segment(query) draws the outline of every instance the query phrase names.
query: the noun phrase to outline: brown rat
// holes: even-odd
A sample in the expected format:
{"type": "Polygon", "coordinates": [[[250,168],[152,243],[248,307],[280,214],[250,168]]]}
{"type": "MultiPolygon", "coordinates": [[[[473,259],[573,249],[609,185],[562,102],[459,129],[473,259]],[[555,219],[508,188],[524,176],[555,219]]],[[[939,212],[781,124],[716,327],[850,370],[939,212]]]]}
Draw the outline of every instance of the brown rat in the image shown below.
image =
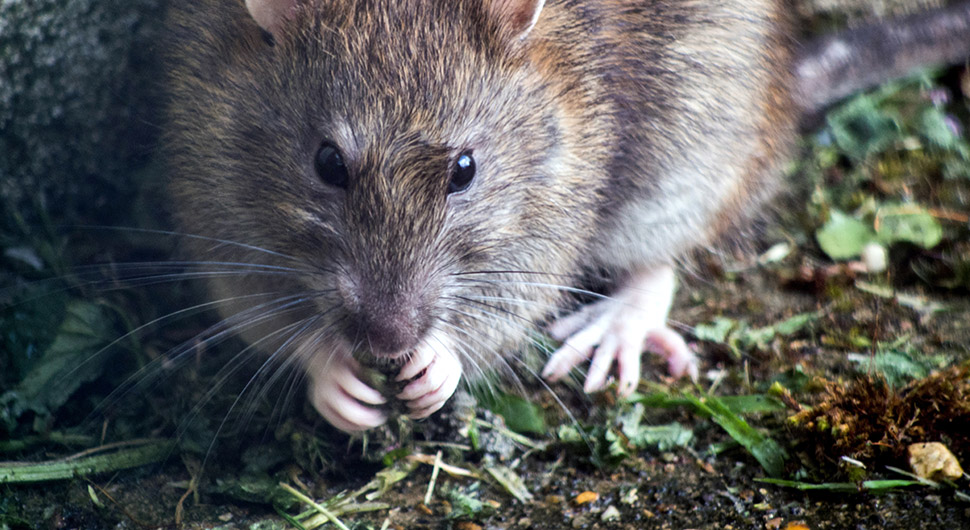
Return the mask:
{"type": "Polygon", "coordinates": [[[614,366],[622,395],[636,387],[644,344],[667,357],[672,374],[697,374],[697,361],[680,336],[665,324],[675,284],[672,264],[690,250],[717,239],[774,193],[803,108],[797,102],[794,47],[783,1],[378,0],[205,0],[181,3],[174,11],[169,142],[174,210],[184,232],[200,236],[189,246],[196,259],[239,264],[247,273],[213,277],[209,284],[231,327],[256,346],[305,366],[313,405],[335,426],[351,432],[383,424],[385,396],[361,381],[359,357],[400,364],[401,398],[413,418],[431,415],[451,396],[461,378],[508,368],[509,359],[548,317],[556,316],[587,275],[605,273],[615,285],[610,297],[552,323],[551,335],[565,341],[542,373],[554,381],[591,357],[585,390],[601,390],[614,366]]]}

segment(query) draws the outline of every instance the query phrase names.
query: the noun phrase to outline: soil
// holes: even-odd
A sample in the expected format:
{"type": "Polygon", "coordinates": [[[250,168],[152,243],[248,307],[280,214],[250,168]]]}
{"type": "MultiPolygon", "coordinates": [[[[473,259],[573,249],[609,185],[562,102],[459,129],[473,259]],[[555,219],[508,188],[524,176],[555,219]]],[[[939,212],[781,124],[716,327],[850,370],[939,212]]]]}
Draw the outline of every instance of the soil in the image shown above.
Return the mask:
{"type": "MultiPolygon", "coordinates": [[[[853,528],[858,529],[965,528],[970,520],[970,503],[957,497],[954,489],[908,488],[882,493],[806,493],[758,482],[765,474],[758,463],[713,423],[685,410],[648,410],[644,423],[665,423],[675,419],[694,429],[696,440],[687,448],[644,449],[614,467],[596,467],[586,452],[564,444],[524,454],[520,446],[512,452],[519,472],[534,500],[519,503],[495,483],[440,476],[432,502],[424,504],[432,467],[421,466],[379,498],[393,509],[343,517],[344,522],[355,528],[380,528],[387,518],[390,528],[635,528],[680,529],[701,528],[740,529],[853,528]],[[456,517],[441,491],[471,489],[489,507],[470,517],[456,517]],[[712,456],[707,449],[718,442],[730,448],[712,456]],[[577,497],[588,491],[595,500],[577,505],[577,497]]],[[[693,276],[681,290],[673,319],[683,322],[704,322],[719,314],[745,317],[753,325],[769,324],[796,313],[818,310],[824,315],[814,337],[737,359],[716,345],[700,343],[704,371],[728,371],[721,384],[740,393],[798,364],[803,372],[832,382],[858,376],[858,367],[848,361],[844,349],[825,346],[826,338],[860,327],[877,336],[902,328],[911,329],[916,341],[931,351],[957,352],[965,362],[970,305],[964,296],[932,296],[952,309],[931,319],[919,319],[912,311],[874,297],[859,296],[854,305],[838,307],[811,292],[804,283],[793,286],[776,270],[755,267],[712,280],[710,276],[693,276]]],[[[272,507],[210,492],[187,496],[191,468],[173,454],[163,465],[84,480],[27,487],[3,486],[0,494],[7,509],[20,504],[19,521],[7,519],[9,527],[62,528],[174,528],[177,516],[183,528],[253,528],[274,528],[283,523],[272,507]],[[104,506],[99,508],[91,501],[90,486],[104,506]]],[[[357,446],[333,457],[325,471],[300,468],[292,459],[277,467],[297,476],[319,500],[364,485],[382,466],[350,456],[357,446]]],[[[564,389],[561,396],[581,421],[602,417],[610,403],[590,402],[564,389]]],[[[750,420],[767,427],[789,447],[805,447],[812,437],[778,426],[785,415],[750,420]]],[[[226,455],[210,466],[204,483],[211,485],[214,477],[233,477],[240,459],[226,455]]],[[[480,467],[482,452],[451,452],[446,462],[461,467],[480,467]]],[[[558,407],[546,393],[533,396],[542,406],[558,407]]],[[[653,362],[653,381],[663,385],[662,367],[653,362]]],[[[805,462],[819,462],[800,454],[805,462]]],[[[891,462],[905,469],[905,462],[891,462]]]]}

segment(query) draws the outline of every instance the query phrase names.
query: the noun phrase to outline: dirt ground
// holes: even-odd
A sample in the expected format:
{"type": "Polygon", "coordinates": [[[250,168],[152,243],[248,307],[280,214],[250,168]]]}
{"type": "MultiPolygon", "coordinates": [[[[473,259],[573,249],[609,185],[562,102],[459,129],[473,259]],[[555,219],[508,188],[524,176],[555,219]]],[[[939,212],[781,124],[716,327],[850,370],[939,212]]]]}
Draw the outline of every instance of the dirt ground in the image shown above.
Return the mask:
{"type": "MultiPolygon", "coordinates": [[[[584,449],[558,443],[536,452],[517,446],[508,453],[533,500],[520,503],[494,481],[456,478],[441,472],[430,504],[424,503],[433,467],[424,464],[392,487],[379,499],[393,508],[342,517],[350,528],[381,528],[387,519],[390,528],[584,528],[855,529],[965,528],[970,520],[970,503],[955,496],[953,489],[903,488],[884,493],[802,492],[756,481],[766,473],[750,455],[735,444],[713,422],[682,409],[649,409],[643,423],[681,422],[694,430],[696,438],[688,447],[641,450],[612,467],[596,467],[584,449]],[[472,516],[456,516],[453,504],[440,491],[468,491],[486,505],[472,516]],[[717,455],[707,451],[713,444],[726,444],[717,455]]],[[[896,328],[911,328],[924,348],[959,352],[966,361],[970,307],[965,296],[936,297],[953,311],[921,322],[906,310],[873,297],[847,311],[821,301],[803,285],[783,287],[778,271],[753,268],[717,280],[702,276],[688,280],[680,293],[674,320],[701,323],[716,315],[743,315],[754,324],[774,322],[787,315],[820,309],[828,316],[804,343],[737,359],[715,346],[697,342],[708,376],[722,369],[731,373],[721,384],[742,393],[797,365],[806,373],[834,380],[859,373],[841,349],[824,346],[824,336],[839,334],[839,326],[857,326],[888,334],[896,328]]],[[[193,456],[173,454],[162,464],[90,479],[23,487],[3,486],[0,492],[9,516],[11,506],[23,504],[18,512],[22,525],[8,518],[9,528],[173,528],[178,516],[183,528],[281,528],[284,523],[271,507],[262,502],[242,502],[238,495],[212,493],[214,484],[238,475],[240,460],[236,454],[212,459],[200,496],[186,495],[193,456]],[[92,502],[92,490],[103,507],[92,502]]],[[[274,476],[293,476],[320,500],[362,486],[383,466],[359,459],[360,445],[350,444],[333,457],[322,473],[297,466],[293,454],[283,456],[274,476]]],[[[601,420],[610,403],[586,401],[565,389],[558,390],[579,421],[601,420]]],[[[783,428],[785,413],[752,419],[790,447],[804,446],[803,435],[783,428]]],[[[446,462],[459,467],[480,468],[484,460],[495,456],[486,451],[446,451],[446,462]]],[[[557,405],[544,390],[531,397],[568,425],[557,405]]],[[[433,443],[414,446],[417,453],[434,454],[433,443]]],[[[669,384],[656,375],[647,377],[659,384],[669,384]]],[[[425,435],[433,437],[436,427],[428,427],[425,435]]],[[[662,367],[653,362],[654,373],[662,373],[662,367]]]]}

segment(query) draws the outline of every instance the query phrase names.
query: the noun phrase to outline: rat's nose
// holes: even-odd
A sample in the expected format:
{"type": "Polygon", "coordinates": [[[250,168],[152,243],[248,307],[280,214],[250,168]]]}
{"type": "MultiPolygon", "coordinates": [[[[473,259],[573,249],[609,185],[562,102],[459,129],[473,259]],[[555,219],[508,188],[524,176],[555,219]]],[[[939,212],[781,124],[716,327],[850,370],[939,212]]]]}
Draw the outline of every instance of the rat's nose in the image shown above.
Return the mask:
{"type": "Polygon", "coordinates": [[[340,289],[346,310],[345,333],[350,342],[370,350],[373,355],[381,357],[397,357],[415,348],[427,327],[427,320],[420,297],[404,290],[392,290],[374,285],[361,285],[362,282],[354,282],[340,289]]]}
{"type": "Polygon", "coordinates": [[[364,307],[358,312],[350,317],[351,323],[349,334],[351,340],[359,341],[369,348],[373,355],[381,357],[396,357],[409,351],[416,347],[420,339],[421,331],[415,316],[409,311],[381,304],[377,307],[364,307]]]}

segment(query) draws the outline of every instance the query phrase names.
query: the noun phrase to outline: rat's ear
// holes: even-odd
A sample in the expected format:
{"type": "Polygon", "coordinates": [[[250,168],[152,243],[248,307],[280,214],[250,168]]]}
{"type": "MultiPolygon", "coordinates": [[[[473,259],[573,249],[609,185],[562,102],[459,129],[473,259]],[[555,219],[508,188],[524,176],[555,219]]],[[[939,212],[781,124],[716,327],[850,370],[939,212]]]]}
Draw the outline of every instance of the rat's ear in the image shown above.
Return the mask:
{"type": "Polygon", "coordinates": [[[287,19],[291,18],[302,0],[246,0],[245,4],[250,14],[260,27],[275,35],[279,29],[287,19]]]}
{"type": "Polygon", "coordinates": [[[490,0],[489,5],[489,15],[495,19],[512,37],[522,39],[531,31],[538,19],[544,4],[544,0],[490,0]]]}

